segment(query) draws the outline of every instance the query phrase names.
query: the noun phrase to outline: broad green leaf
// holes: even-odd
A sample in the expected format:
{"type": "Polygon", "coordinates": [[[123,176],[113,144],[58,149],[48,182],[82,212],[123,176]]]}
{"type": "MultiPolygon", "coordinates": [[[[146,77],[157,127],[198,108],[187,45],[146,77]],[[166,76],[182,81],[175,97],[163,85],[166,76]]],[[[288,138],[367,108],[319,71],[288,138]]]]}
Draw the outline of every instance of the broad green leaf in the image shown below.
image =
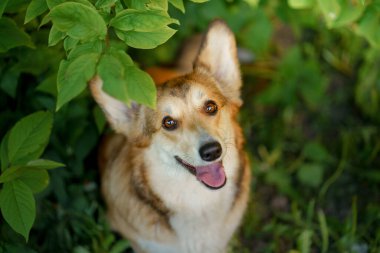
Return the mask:
{"type": "Polygon", "coordinates": [[[147,8],[147,4],[152,0],[126,0],[128,8],[131,9],[146,10],[147,8]]]}
{"type": "Polygon", "coordinates": [[[103,8],[113,6],[117,0],[98,0],[95,4],[96,7],[99,8],[103,8]]]}
{"type": "Polygon", "coordinates": [[[315,0],[288,0],[288,4],[291,8],[298,9],[303,9],[312,7],[314,4],[315,0]]]}
{"type": "Polygon", "coordinates": [[[156,31],[161,28],[163,28],[172,23],[178,23],[178,21],[169,17],[167,13],[159,10],[140,10],[128,9],[119,13],[110,21],[110,25],[121,31],[132,31],[147,32],[156,31]]]}
{"type": "Polygon", "coordinates": [[[111,48],[109,53],[118,59],[123,65],[124,66],[134,66],[134,63],[130,56],[125,52],[125,50],[118,49],[114,48],[111,48]]]}
{"type": "Polygon", "coordinates": [[[48,7],[50,10],[56,6],[65,2],[65,0],[46,0],[48,7]]]}
{"type": "Polygon", "coordinates": [[[39,28],[40,28],[50,22],[51,20],[49,13],[45,15],[42,20],[39,26],[39,28]]]}
{"type": "Polygon", "coordinates": [[[129,97],[134,101],[141,103],[155,109],[156,103],[156,88],[154,83],[151,77],[145,72],[134,66],[126,67],[125,74],[127,82],[127,92],[129,97]]]}
{"type": "Polygon", "coordinates": [[[19,233],[28,241],[29,233],[35,219],[36,211],[35,206],[35,202],[32,191],[27,185],[20,180],[15,180],[4,184],[3,189],[1,193],[0,203],[1,209],[2,214],[5,220],[12,228],[14,230],[19,233]]]}
{"type": "Polygon", "coordinates": [[[38,160],[33,160],[28,162],[26,165],[26,167],[30,168],[34,168],[38,169],[47,170],[54,169],[60,167],[64,167],[65,165],[61,163],[49,160],[43,159],[36,159],[38,160]]]}
{"type": "Polygon", "coordinates": [[[305,185],[312,187],[317,187],[322,183],[324,170],[322,166],[318,164],[304,164],[298,169],[297,174],[298,180],[305,185]]]}
{"type": "Polygon", "coordinates": [[[74,39],[70,37],[66,37],[64,40],[64,48],[66,52],[67,50],[67,52],[71,50],[75,47],[76,47],[79,42],[79,40],[74,39]]]}
{"type": "Polygon", "coordinates": [[[1,142],[0,149],[0,153],[1,167],[1,171],[5,171],[5,169],[9,166],[8,149],[8,142],[10,131],[6,133],[6,134],[3,138],[1,142]]]}
{"type": "MultiPolygon", "coordinates": [[[[11,167],[4,171],[0,176],[0,183],[4,183],[7,182],[23,177],[23,178],[32,177],[29,172],[32,171],[38,173],[38,171],[43,171],[56,168],[59,167],[63,167],[64,165],[65,164],[58,163],[53,161],[41,159],[37,159],[39,160],[34,160],[29,162],[25,165],[15,166],[16,167],[11,167]]],[[[40,176],[40,172],[36,177],[40,176]]],[[[29,188],[33,189],[33,185],[29,188]]],[[[46,175],[42,175],[43,177],[46,175]]]]}
{"type": "Polygon", "coordinates": [[[66,33],[71,37],[83,41],[87,41],[95,39],[104,39],[107,32],[106,24],[103,19],[97,11],[92,8],[80,3],[71,2],[67,2],[57,6],[52,9],[50,13],[50,17],[53,23],[57,28],[59,30],[66,33]]]}
{"type": "Polygon", "coordinates": [[[0,3],[0,18],[1,18],[7,5],[9,0],[1,0],[0,3]]]}
{"type": "Polygon", "coordinates": [[[25,168],[22,173],[18,178],[18,180],[22,181],[24,183],[31,189],[33,193],[38,193],[45,189],[49,184],[49,175],[47,171],[45,170],[38,169],[34,168],[25,168]]]}
{"type": "Polygon", "coordinates": [[[66,36],[65,33],[58,30],[55,25],[53,25],[50,30],[48,41],[48,45],[50,46],[54,46],[55,45],[60,41],[66,36]]]}
{"type": "Polygon", "coordinates": [[[58,72],[57,83],[57,89],[58,93],[56,110],[58,110],[65,104],[81,93],[86,87],[88,81],[95,75],[96,65],[100,55],[97,53],[90,53],[79,56],[71,61],[62,61],[58,72]]]}
{"type": "Polygon", "coordinates": [[[25,46],[32,47],[34,46],[29,35],[20,29],[12,19],[6,18],[4,17],[0,19],[0,53],[5,52],[12,48],[21,46],[25,46]]]}
{"type": "Polygon", "coordinates": [[[0,175],[0,183],[4,183],[12,181],[18,178],[22,174],[22,170],[24,170],[20,167],[11,167],[6,170],[0,175]]]}
{"type": "Polygon", "coordinates": [[[47,9],[48,11],[48,6],[46,2],[46,0],[32,0],[28,7],[26,12],[25,19],[24,23],[27,23],[36,17],[40,15],[46,11],[47,9]]]}
{"type": "Polygon", "coordinates": [[[198,3],[202,3],[210,1],[211,0],[189,0],[192,2],[198,3]]]}
{"type": "Polygon", "coordinates": [[[154,1],[150,1],[147,5],[147,6],[149,9],[160,10],[167,12],[168,10],[168,0],[152,0],[154,1]]]}
{"type": "Polygon", "coordinates": [[[379,11],[375,8],[367,8],[361,19],[358,21],[358,25],[356,30],[357,34],[364,37],[373,47],[380,48],[380,35],[379,31],[380,21],[380,15],[379,11]]]}
{"type": "Polygon", "coordinates": [[[34,159],[37,159],[42,153],[49,139],[53,118],[51,112],[44,112],[40,111],[32,114],[23,118],[15,124],[15,125],[11,130],[8,141],[8,153],[9,163],[14,165],[34,159]]]}
{"type": "Polygon", "coordinates": [[[145,49],[151,49],[156,47],[164,43],[171,37],[175,34],[176,30],[172,29],[168,27],[163,27],[158,30],[147,32],[127,31],[127,32],[116,30],[116,33],[118,37],[122,40],[128,45],[134,48],[145,49]]]}
{"type": "Polygon", "coordinates": [[[102,41],[97,40],[95,41],[89,42],[75,46],[68,56],[68,60],[72,60],[79,57],[80,56],[88,54],[95,53],[100,55],[103,49],[103,45],[102,41]]]}
{"type": "Polygon", "coordinates": [[[25,166],[27,167],[12,167],[8,169],[3,173],[1,174],[0,179],[0,183],[5,183],[13,181],[17,179],[19,179],[29,186],[32,190],[35,194],[36,193],[42,190],[48,185],[49,179],[46,170],[38,168],[33,167],[29,167],[25,166]]]}
{"type": "Polygon", "coordinates": [[[104,82],[103,88],[105,92],[123,102],[127,104],[129,101],[126,84],[126,80],[125,71],[123,64],[121,63],[119,59],[110,54],[104,54],[100,59],[97,70],[98,73],[104,82]]]}
{"type": "Polygon", "coordinates": [[[169,0],[169,4],[170,2],[174,7],[178,9],[183,13],[185,13],[185,9],[184,5],[183,0],[169,0]]]}

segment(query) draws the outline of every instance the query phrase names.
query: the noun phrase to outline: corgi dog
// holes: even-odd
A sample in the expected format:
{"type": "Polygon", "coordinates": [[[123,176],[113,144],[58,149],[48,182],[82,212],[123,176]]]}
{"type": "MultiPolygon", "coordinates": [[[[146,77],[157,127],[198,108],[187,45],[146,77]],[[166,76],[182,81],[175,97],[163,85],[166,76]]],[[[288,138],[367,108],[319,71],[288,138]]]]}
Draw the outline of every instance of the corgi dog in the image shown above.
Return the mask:
{"type": "Polygon", "coordinates": [[[89,84],[91,93],[104,112],[110,125],[116,133],[108,137],[103,141],[100,152],[101,188],[107,207],[107,215],[113,229],[129,240],[135,252],[140,253],[226,253],[228,243],[241,220],[248,200],[250,181],[250,169],[243,147],[244,142],[242,132],[236,118],[242,103],[240,96],[241,80],[235,37],[224,21],[217,20],[211,23],[204,37],[191,72],[171,79],[157,86],[157,106],[155,110],[142,105],[134,104],[130,107],[103,92],[101,78],[95,77],[89,84]]]}

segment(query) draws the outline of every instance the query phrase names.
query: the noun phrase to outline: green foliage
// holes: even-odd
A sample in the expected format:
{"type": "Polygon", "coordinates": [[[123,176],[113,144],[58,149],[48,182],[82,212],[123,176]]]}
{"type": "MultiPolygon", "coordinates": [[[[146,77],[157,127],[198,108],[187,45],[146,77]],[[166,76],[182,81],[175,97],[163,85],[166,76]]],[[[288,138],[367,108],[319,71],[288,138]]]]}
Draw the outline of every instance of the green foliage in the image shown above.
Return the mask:
{"type": "Polygon", "coordinates": [[[236,35],[241,55],[244,79],[241,121],[246,138],[253,174],[251,201],[240,231],[233,240],[229,252],[357,252],[377,253],[380,248],[379,191],[380,178],[379,79],[379,1],[265,0],[201,1],[159,0],[4,0],[0,2],[0,155],[1,164],[0,185],[0,252],[122,252],[129,248],[129,242],[115,238],[105,219],[104,206],[99,193],[96,147],[105,128],[105,117],[87,94],[87,82],[97,74],[103,79],[105,92],[129,105],[132,100],[155,108],[156,91],[152,80],[141,68],[152,65],[173,63],[178,49],[185,38],[205,29],[214,18],[224,18],[236,35]],[[205,2],[201,6],[191,2],[205,2]]]}
{"type": "Polygon", "coordinates": [[[3,187],[0,193],[0,206],[3,217],[14,230],[22,235],[27,240],[36,215],[35,204],[33,193],[38,193],[47,187],[49,180],[49,176],[46,170],[63,166],[63,164],[47,160],[35,160],[40,157],[48,142],[52,126],[53,119],[51,113],[47,112],[37,112],[20,120],[3,139],[1,146],[1,152],[0,156],[2,173],[0,175],[0,184],[2,183],[3,187]]]}

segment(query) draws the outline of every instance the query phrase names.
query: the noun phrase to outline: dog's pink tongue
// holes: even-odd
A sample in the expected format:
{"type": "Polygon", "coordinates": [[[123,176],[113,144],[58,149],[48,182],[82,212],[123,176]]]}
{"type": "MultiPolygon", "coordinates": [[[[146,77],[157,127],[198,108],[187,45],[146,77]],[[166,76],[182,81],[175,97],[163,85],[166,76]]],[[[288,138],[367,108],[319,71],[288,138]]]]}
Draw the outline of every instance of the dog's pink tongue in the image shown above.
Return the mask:
{"type": "Polygon", "coordinates": [[[222,163],[219,162],[208,165],[195,167],[196,169],[196,178],[201,181],[205,184],[213,188],[217,188],[222,187],[226,180],[226,177],[222,163]]]}

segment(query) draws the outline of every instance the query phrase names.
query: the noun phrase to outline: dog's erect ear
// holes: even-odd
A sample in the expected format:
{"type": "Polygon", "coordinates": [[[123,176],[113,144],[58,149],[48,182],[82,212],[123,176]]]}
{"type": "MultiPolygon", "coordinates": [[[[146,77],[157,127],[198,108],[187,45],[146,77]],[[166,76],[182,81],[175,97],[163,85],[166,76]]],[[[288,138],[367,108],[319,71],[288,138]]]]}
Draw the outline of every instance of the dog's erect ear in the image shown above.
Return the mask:
{"type": "Polygon", "coordinates": [[[224,94],[230,99],[239,105],[242,103],[240,98],[241,78],[237,53],[236,41],[234,35],[224,21],[216,20],[211,23],[207,32],[205,35],[199,54],[195,61],[194,68],[195,71],[206,71],[214,77],[218,82],[224,94]]]}
{"type": "Polygon", "coordinates": [[[135,128],[133,124],[134,122],[134,117],[136,117],[136,111],[138,110],[138,106],[134,104],[130,107],[128,107],[122,102],[114,98],[107,94],[102,90],[103,82],[99,76],[95,76],[89,83],[90,90],[96,102],[99,104],[112,128],[118,133],[123,134],[127,136],[130,135],[135,128]]]}

